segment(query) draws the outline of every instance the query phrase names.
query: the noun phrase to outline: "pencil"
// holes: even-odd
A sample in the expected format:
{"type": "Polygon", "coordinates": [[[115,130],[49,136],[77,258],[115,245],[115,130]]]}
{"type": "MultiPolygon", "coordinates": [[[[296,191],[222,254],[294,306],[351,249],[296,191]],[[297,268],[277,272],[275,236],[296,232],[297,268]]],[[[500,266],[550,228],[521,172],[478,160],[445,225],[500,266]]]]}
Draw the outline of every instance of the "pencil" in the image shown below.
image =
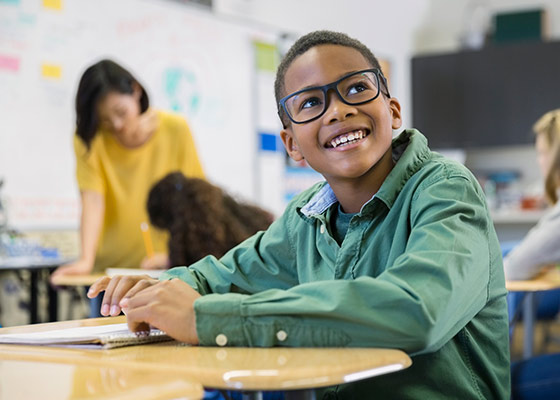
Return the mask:
{"type": "Polygon", "coordinates": [[[145,222],[141,223],[140,228],[141,229],[145,247],[147,256],[148,258],[152,258],[154,255],[154,251],[150,233],[149,225],[145,222]]]}

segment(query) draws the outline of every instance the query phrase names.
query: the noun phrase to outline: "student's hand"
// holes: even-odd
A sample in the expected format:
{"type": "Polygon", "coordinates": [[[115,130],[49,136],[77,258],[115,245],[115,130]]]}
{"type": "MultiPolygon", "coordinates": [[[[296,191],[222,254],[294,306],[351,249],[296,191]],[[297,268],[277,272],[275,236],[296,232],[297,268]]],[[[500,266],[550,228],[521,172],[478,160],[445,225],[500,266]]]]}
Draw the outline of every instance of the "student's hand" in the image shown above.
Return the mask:
{"type": "Polygon", "coordinates": [[[95,298],[100,292],[105,291],[100,312],[104,316],[116,316],[120,314],[121,308],[119,304],[122,299],[133,295],[138,292],[159,282],[157,279],[152,278],[147,275],[142,275],[124,276],[119,275],[112,277],[104,277],[97,280],[90,288],[87,294],[88,298],[95,298]]]}
{"type": "Polygon", "coordinates": [[[144,331],[149,326],[153,326],[164,331],[175,339],[190,344],[197,345],[199,341],[196,330],[196,323],[194,309],[194,301],[201,295],[180,279],[171,280],[163,281],[135,293],[122,299],[120,304],[127,317],[129,329],[134,332],[144,331]]]}
{"type": "Polygon", "coordinates": [[[58,267],[50,276],[51,281],[54,277],[66,275],[85,275],[90,274],[93,268],[93,264],[91,261],[84,259],[80,259],[75,262],[58,267]]]}
{"type": "Polygon", "coordinates": [[[143,259],[140,265],[141,270],[142,269],[156,270],[161,269],[168,269],[170,265],[169,264],[169,259],[166,253],[155,253],[152,257],[148,258],[147,257],[143,259]]]}

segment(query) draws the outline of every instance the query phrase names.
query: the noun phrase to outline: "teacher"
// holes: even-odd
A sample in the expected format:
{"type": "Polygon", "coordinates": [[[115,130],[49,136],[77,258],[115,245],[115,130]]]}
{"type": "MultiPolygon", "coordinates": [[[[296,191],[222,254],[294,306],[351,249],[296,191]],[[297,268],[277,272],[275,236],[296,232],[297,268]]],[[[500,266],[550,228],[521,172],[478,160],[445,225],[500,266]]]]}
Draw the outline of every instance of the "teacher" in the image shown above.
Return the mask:
{"type": "Polygon", "coordinates": [[[73,263],[59,267],[52,276],[101,273],[107,268],[167,268],[166,233],[152,230],[151,235],[155,254],[148,258],[140,225],[149,221],[145,206],[149,190],[153,184],[171,171],[182,171],[186,176],[203,178],[204,176],[188,125],[182,117],[150,108],[148,94],[136,78],[128,71],[113,61],[105,59],[90,66],[82,75],[76,97],[76,132],[74,138],[77,180],[81,196],[81,257],[73,263]]]}

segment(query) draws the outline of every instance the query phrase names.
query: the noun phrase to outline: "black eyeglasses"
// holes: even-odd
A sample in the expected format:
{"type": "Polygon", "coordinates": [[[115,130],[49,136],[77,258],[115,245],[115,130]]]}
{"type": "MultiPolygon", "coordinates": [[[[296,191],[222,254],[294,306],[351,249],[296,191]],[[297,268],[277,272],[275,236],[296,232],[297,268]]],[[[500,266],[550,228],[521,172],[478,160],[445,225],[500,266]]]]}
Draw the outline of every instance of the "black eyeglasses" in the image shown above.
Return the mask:
{"type": "Polygon", "coordinates": [[[327,97],[328,91],[334,89],[341,101],[349,105],[360,105],[371,101],[377,98],[380,92],[380,82],[383,84],[385,96],[390,96],[387,86],[387,82],[381,71],[377,68],[354,72],[344,76],[338,80],[326,85],[303,89],[293,93],[283,98],[279,101],[279,105],[285,112],[291,121],[297,124],[302,124],[316,119],[322,116],[325,112],[327,108],[327,97]]]}

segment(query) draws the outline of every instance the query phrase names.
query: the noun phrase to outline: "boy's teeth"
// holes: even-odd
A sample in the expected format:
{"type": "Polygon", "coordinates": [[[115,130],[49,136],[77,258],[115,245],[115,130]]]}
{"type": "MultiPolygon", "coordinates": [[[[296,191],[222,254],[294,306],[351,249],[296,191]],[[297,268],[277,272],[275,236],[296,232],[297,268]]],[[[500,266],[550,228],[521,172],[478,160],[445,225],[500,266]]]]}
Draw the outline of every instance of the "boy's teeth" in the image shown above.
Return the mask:
{"type": "Polygon", "coordinates": [[[333,148],[335,148],[341,145],[344,145],[351,142],[355,140],[358,140],[364,138],[365,136],[364,132],[361,130],[357,130],[359,131],[352,132],[336,138],[332,140],[331,141],[330,143],[333,148]]]}

